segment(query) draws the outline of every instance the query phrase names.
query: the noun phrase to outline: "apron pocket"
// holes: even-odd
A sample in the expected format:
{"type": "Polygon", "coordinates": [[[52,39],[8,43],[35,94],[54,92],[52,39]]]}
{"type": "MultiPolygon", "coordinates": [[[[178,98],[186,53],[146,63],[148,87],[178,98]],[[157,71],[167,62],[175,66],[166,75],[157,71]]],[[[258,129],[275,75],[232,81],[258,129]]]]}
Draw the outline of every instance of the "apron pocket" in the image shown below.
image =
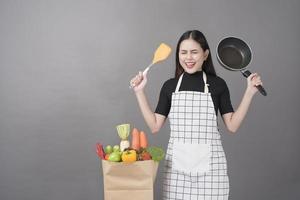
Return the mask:
{"type": "Polygon", "coordinates": [[[196,144],[186,143],[175,141],[174,142],[173,146],[172,163],[172,168],[177,171],[179,172],[183,172],[189,174],[197,174],[197,175],[206,173],[210,171],[211,149],[211,145],[209,144],[196,144]]]}

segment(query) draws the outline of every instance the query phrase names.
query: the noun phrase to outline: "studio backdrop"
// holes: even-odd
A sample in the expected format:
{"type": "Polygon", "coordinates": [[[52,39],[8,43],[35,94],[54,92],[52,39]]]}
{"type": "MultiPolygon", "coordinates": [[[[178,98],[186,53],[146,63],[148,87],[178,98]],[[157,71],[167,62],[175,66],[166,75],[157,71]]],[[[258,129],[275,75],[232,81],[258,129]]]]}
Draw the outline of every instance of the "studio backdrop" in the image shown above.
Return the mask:
{"type": "MultiPolygon", "coordinates": [[[[177,41],[180,35],[187,30],[198,29],[206,35],[217,74],[227,82],[234,108],[238,107],[246,87],[246,79],[238,72],[232,72],[225,69],[217,62],[216,53],[217,44],[224,37],[233,36],[241,38],[250,45],[253,53],[249,69],[260,74],[268,94],[266,98],[258,93],[254,98],[249,111],[242,125],[236,134],[230,134],[226,129],[219,114],[218,118],[223,144],[228,161],[228,173],[230,181],[230,200],[295,200],[300,198],[300,185],[299,84],[299,69],[300,0],[230,0],[224,1],[212,0],[208,1],[190,0],[153,0],[149,1],[133,0],[74,0],[40,0],[0,0],[0,200],[55,200],[89,200],[103,199],[102,167],[95,151],[96,142],[113,145],[120,143],[115,126],[122,123],[128,123],[145,131],[152,145],[161,146],[165,151],[169,136],[169,122],[155,135],[151,134],[142,117],[133,91],[128,88],[130,79],[151,62],[154,51],[162,41],[169,45],[174,50],[168,59],[152,68],[148,75],[146,90],[152,110],[156,107],[160,90],[164,82],[175,75],[175,50],[177,41]]],[[[163,160],[159,167],[155,184],[155,199],[160,200],[162,196],[163,160]]]]}

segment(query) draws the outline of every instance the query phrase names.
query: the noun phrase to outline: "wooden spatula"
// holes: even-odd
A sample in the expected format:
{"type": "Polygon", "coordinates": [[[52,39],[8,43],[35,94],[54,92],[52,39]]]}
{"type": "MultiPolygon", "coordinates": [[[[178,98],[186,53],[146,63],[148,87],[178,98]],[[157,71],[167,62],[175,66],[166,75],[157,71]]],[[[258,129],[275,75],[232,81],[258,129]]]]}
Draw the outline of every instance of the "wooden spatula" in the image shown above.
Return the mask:
{"type": "Polygon", "coordinates": [[[171,48],[167,45],[165,43],[161,43],[157,49],[156,50],[154,54],[154,56],[152,62],[143,72],[143,74],[147,73],[152,66],[157,63],[164,60],[169,56],[171,52],[171,48]]]}

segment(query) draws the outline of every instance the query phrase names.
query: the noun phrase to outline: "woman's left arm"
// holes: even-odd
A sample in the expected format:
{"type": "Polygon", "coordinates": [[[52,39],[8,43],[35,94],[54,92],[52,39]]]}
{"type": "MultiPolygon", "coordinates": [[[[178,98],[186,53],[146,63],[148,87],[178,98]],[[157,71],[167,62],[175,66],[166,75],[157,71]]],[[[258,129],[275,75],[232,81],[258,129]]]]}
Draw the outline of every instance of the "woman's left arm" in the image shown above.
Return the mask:
{"type": "Polygon", "coordinates": [[[247,88],[245,91],[244,95],[240,104],[235,112],[227,113],[223,115],[222,114],[223,120],[227,128],[230,132],[234,133],[237,131],[246,115],[254,95],[258,90],[255,86],[262,85],[262,82],[260,76],[256,73],[252,73],[247,79],[247,88]]]}

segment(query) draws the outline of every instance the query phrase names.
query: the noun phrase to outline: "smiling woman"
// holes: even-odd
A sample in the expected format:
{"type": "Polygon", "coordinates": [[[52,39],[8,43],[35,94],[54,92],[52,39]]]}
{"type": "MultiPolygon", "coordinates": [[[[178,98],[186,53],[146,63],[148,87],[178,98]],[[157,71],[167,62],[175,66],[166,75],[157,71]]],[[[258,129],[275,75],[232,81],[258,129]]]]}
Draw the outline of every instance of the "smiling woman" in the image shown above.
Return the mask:
{"type": "Polygon", "coordinates": [[[226,200],[229,196],[229,181],[227,173],[227,162],[222,144],[217,121],[217,115],[219,110],[229,131],[235,132],[240,125],[246,114],[253,96],[257,90],[254,86],[262,84],[260,78],[254,74],[249,76],[248,81],[248,85],[241,103],[235,113],[232,107],[229,92],[226,82],[216,75],[210,54],[210,50],[205,36],[199,30],[194,30],[185,32],[178,41],[176,52],[176,65],[175,78],[167,80],[162,87],[157,107],[155,113],[151,110],[144,92],[144,88],[147,81],[147,73],[139,73],[136,77],[131,80],[132,86],[134,90],[142,113],[146,122],[153,133],[158,132],[164,124],[167,117],[169,118],[171,132],[166,157],[163,190],[163,199],[211,199],[213,198],[226,200]]]}

